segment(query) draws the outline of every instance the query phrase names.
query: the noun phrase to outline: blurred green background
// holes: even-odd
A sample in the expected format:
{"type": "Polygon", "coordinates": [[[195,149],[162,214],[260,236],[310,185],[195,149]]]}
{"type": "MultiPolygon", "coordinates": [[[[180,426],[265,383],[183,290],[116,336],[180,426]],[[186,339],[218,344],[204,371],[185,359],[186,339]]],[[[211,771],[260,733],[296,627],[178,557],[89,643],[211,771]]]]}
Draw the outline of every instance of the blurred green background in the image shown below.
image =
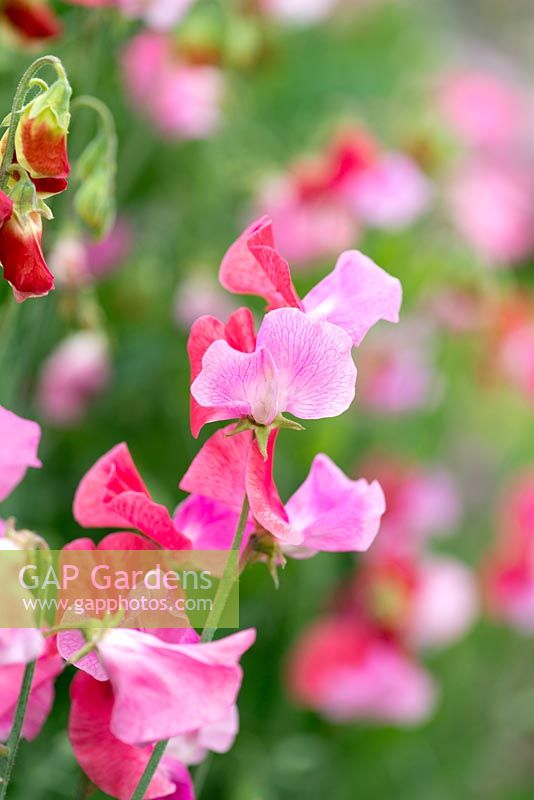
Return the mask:
{"type": "MultiPolygon", "coordinates": [[[[50,49],[62,58],[76,94],[94,93],[112,108],[119,131],[118,199],[120,214],[133,222],[134,248],[123,268],[95,287],[112,345],[114,379],[80,425],[64,431],[43,423],[42,471],[32,472],[4,507],[56,547],[81,534],[71,516],[72,497],[80,478],[97,457],[119,441],[127,441],[154,498],[172,508],[182,497],[177,484],[198,448],[189,431],[186,335],[173,323],[172,300],[177,284],[200,265],[215,277],[222,254],[243,228],[259,178],[266,170],[282,169],[295,157],[320,146],[333,123],[349,114],[366,121],[382,142],[394,146],[428,126],[428,86],[432,76],[475,46],[498,47],[529,62],[534,26],[531,3],[421,1],[380,3],[364,12],[302,30],[276,30],[267,59],[247,69],[229,68],[224,124],[218,136],[206,142],[172,143],[162,141],[125,102],[116,60],[132,26],[114,15],[57,4],[67,27],[66,38],[50,49]]],[[[240,698],[241,732],[231,753],[211,759],[202,796],[205,800],[344,799],[450,800],[460,798],[527,800],[534,792],[534,643],[484,620],[460,643],[426,660],[442,688],[439,707],[431,722],[413,731],[358,725],[336,727],[291,706],[283,686],[284,659],[299,631],[320,612],[335,582],[353,568],[350,556],[321,555],[310,561],[289,562],[276,592],[264,567],[250,567],[241,582],[242,624],[258,627],[258,642],[244,660],[245,680],[240,698]]],[[[494,535],[494,499],[504,479],[532,456],[532,416],[526,404],[504,388],[482,394],[477,385],[477,340],[460,343],[445,335],[439,346],[438,364],[445,377],[444,395],[436,407],[405,418],[374,418],[355,407],[340,419],[309,423],[307,433],[281,436],[276,476],[284,498],[300,484],[316,451],[324,450],[348,472],[355,470],[370,448],[446,464],[461,481],[466,509],[458,536],[443,546],[475,566],[494,535]]],[[[359,247],[404,283],[404,311],[414,307],[431,287],[486,281],[467,249],[455,242],[440,214],[435,212],[404,233],[367,233],[359,247]]],[[[40,301],[24,303],[4,340],[0,401],[18,413],[40,420],[33,398],[40,363],[69,330],[59,291],[40,301]]],[[[66,732],[69,674],[58,680],[55,710],[37,742],[22,747],[12,791],[13,800],[75,798],[81,775],[69,748],[66,732]]],[[[0,109],[7,113],[16,82],[32,56],[7,48],[0,50],[0,109]]],[[[50,247],[70,212],[68,194],[51,202],[57,219],[46,228],[45,245],[50,247]]],[[[70,153],[78,154],[92,132],[89,115],[73,119],[70,153]]],[[[506,273],[488,278],[500,285],[532,282],[532,264],[520,274],[506,273]]],[[[326,263],[294,278],[302,293],[332,266],[326,263]]],[[[9,286],[0,284],[0,304],[8,300],[9,286]]]]}

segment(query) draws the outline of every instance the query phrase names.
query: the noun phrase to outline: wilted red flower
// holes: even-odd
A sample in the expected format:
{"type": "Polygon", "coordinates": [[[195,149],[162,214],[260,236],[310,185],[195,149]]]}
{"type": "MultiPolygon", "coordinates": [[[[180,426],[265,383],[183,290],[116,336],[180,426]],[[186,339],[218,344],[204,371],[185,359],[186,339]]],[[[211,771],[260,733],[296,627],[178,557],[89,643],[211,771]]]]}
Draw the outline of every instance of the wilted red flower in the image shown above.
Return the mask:
{"type": "Polygon", "coordinates": [[[54,288],[54,279],[45,262],[41,247],[42,227],[41,215],[36,211],[25,214],[22,218],[16,213],[8,219],[0,229],[0,263],[2,264],[5,278],[13,286],[16,302],[21,302],[29,297],[33,297],[45,295],[54,288]]]}

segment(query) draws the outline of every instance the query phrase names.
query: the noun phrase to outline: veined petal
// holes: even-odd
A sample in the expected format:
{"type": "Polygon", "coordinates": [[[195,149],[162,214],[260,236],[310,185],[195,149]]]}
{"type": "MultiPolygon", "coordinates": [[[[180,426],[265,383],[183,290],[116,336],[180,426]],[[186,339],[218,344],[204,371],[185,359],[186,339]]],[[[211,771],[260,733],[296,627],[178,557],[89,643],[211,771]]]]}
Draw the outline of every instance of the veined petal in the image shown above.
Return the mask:
{"type": "Polygon", "coordinates": [[[287,411],[302,419],[314,419],[337,416],[347,410],[355,396],[356,369],[351,356],[352,342],[348,334],[339,327],[323,320],[313,320],[297,309],[284,308],[273,311],[266,315],[258,334],[257,347],[268,350],[278,371],[278,398],[277,405],[280,412],[287,411]]]}
{"type": "Polygon", "coordinates": [[[387,273],[361,252],[353,250],[344,253],[340,256],[333,271],[315,286],[303,299],[304,311],[315,318],[322,318],[342,328],[350,335],[355,346],[359,345],[370,328],[380,320],[398,322],[402,296],[402,288],[399,280],[387,273]]]}
{"type": "Polygon", "coordinates": [[[278,385],[276,364],[266,348],[258,347],[254,353],[243,353],[233,349],[226,341],[218,340],[209,347],[202,360],[202,370],[191,386],[191,392],[194,398],[200,405],[214,408],[223,412],[226,419],[252,416],[259,424],[270,424],[281,409],[278,404],[278,385]]]}

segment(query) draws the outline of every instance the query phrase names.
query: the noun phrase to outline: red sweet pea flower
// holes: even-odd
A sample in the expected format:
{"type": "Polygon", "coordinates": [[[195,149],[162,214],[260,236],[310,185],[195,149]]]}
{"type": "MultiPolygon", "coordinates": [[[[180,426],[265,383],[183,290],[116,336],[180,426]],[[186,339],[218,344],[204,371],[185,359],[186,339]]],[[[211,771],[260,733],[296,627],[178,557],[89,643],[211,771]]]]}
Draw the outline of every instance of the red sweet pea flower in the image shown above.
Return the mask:
{"type": "Polygon", "coordinates": [[[22,39],[29,40],[43,40],[55,38],[61,34],[62,27],[58,19],[47,3],[42,0],[6,0],[0,10],[3,17],[22,39]]]}
{"type": "Polygon", "coordinates": [[[34,210],[20,217],[16,212],[6,221],[0,229],[0,262],[3,267],[4,277],[13,286],[16,302],[21,302],[29,297],[34,297],[46,295],[54,288],[54,278],[47,266],[41,249],[42,227],[41,215],[34,210]]]}

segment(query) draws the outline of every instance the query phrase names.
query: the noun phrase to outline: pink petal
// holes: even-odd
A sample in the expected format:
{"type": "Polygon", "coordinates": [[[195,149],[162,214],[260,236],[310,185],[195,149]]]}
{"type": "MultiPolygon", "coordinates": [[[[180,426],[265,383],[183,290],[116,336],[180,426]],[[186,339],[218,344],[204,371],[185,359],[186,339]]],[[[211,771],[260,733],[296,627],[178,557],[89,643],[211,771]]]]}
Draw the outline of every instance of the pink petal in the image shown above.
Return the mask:
{"type": "Polygon", "coordinates": [[[252,645],[256,633],[252,630],[247,630],[208,644],[169,644],[147,633],[115,629],[107,633],[98,645],[114,690],[115,700],[111,721],[111,731],[124,742],[139,744],[169,738],[219,720],[235,702],[242,681],[242,671],[238,664],[240,656],[252,645]]]}
{"type": "MultiPolygon", "coordinates": [[[[254,320],[249,309],[240,308],[231,315],[225,325],[214,317],[204,316],[195,321],[192,326],[187,346],[191,369],[191,382],[195,380],[201,371],[202,367],[202,360],[206,351],[211,344],[219,339],[226,340],[233,349],[245,352],[253,352],[255,348],[254,320]]],[[[193,436],[197,437],[204,424],[224,418],[224,413],[217,409],[200,406],[191,396],[191,428],[193,436]]]]}
{"type": "MultiPolygon", "coordinates": [[[[379,483],[375,480],[370,484],[364,480],[351,480],[323,453],[315,457],[308,477],[286,504],[288,519],[294,530],[300,533],[305,556],[318,551],[365,551],[370,547],[379,529],[381,518],[386,508],[384,494],[379,483]]],[[[291,555],[299,555],[298,548],[297,552],[287,551],[291,555]]]]}
{"type": "Polygon", "coordinates": [[[252,433],[248,430],[232,436],[227,436],[235,427],[231,425],[217,431],[203,446],[192,462],[180,483],[180,487],[183,491],[204,496],[216,501],[239,513],[243,503],[245,492],[245,468],[252,441],[252,433]]]}
{"type": "MultiPolygon", "coordinates": [[[[177,507],[174,517],[174,525],[183,532],[191,542],[194,550],[227,550],[231,547],[238,520],[238,513],[227,506],[208,498],[197,495],[191,495],[177,507]]],[[[244,538],[242,547],[244,548],[248,539],[248,534],[244,538]]]]}
{"type": "Polygon", "coordinates": [[[273,460],[277,431],[273,431],[270,436],[268,444],[268,456],[265,460],[259,449],[257,442],[253,441],[249,453],[246,471],[246,487],[252,515],[263,528],[285,544],[300,544],[302,540],[302,534],[291,526],[273,480],[273,460]]]}
{"type": "MultiPolygon", "coordinates": [[[[114,700],[110,682],[101,683],[82,673],[77,673],[71,685],[71,707],[68,732],[71,745],[78,762],[91,781],[100,789],[118,800],[130,800],[134,790],[143,773],[151,753],[151,747],[134,747],[119,740],[111,733],[110,726],[114,700]]],[[[170,780],[164,767],[159,767],[145,796],[147,800],[171,796],[175,789],[174,783],[170,780]]]]}
{"type": "Polygon", "coordinates": [[[131,532],[110,533],[102,539],[98,545],[98,550],[113,550],[117,551],[136,550],[151,550],[156,549],[156,545],[143,537],[131,532]]]}
{"type": "Polygon", "coordinates": [[[175,529],[168,511],[165,507],[154,502],[144,494],[133,492],[126,492],[116,496],[109,503],[110,509],[122,520],[122,524],[129,524],[143,533],[161,547],[170,550],[184,550],[192,548],[188,539],[175,529]]]}
{"type": "Polygon", "coordinates": [[[257,348],[268,350],[278,371],[278,393],[277,406],[280,411],[287,411],[303,419],[313,419],[338,416],[351,405],[355,392],[356,370],[351,356],[352,340],[342,329],[323,320],[313,320],[297,309],[287,308],[273,311],[266,315],[258,333],[257,348]]]}
{"type": "Polygon", "coordinates": [[[362,253],[354,251],[347,251],[340,256],[333,271],[315,286],[303,299],[304,311],[315,318],[322,318],[342,328],[350,335],[355,346],[359,345],[370,328],[380,320],[398,322],[402,296],[402,288],[398,279],[388,274],[362,253]]]}
{"type": "MultiPolygon", "coordinates": [[[[86,640],[82,632],[76,629],[60,631],[57,637],[57,648],[59,653],[63,659],[69,660],[85,646],[86,640]]],[[[76,661],[76,667],[89,675],[96,680],[101,681],[108,681],[109,677],[97,652],[92,651],[80,660],[76,661]]]]}
{"type": "Polygon", "coordinates": [[[220,282],[227,290],[235,293],[258,295],[265,298],[271,309],[286,306],[301,308],[301,303],[293,286],[288,262],[275,249],[271,220],[267,217],[263,217],[250,225],[226,253],[221,264],[219,275],[220,282]]]}
{"type": "Polygon", "coordinates": [[[0,406],[0,501],[4,500],[21,481],[29,467],[40,467],[41,463],[37,456],[37,452],[41,434],[40,428],[37,423],[20,417],[0,406]]]}
{"type": "Polygon", "coordinates": [[[260,424],[271,424],[280,409],[278,405],[278,391],[277,370],[269,351],[260,347],[253,353],[243,353],[230,347],[226,341],[218,340],[209,347],[202,360],[202,370],[191,386],[191,395],[202,406],[216,408],[218,418],[230,419],[251,416],[260,424]]]}
{"type": "Polygon", "coordinates": [[[82,527],[124,527],[124,521],[120,514],[115,514],[107,502],[113,495],[128,491],[143,493],[148,497],[149,493],[138,472],[126,444],[122,443],[113,448],[96,462],[86,474],[78,486],[74,501],[73,513],[76,520],[82,527]]]}
{"type": "Polygon", "coordinates": [[[171,739],[167,748],[166,753],[186,764],[197,764],[203,761],[209,751],[220,753],[228,752],[232,746],[239,730],[239,718],[237,707],[233,706],[223,718],[202,728],[171,739]]]}
{"type": "Polygon", "coordinates": [[[39,657],[43,652],[45,648],[45,641],[40,631],[32,629],[20,629],[0,628],[0,667],[10,664],[16,664],[27,663],[39,657]]]}
{"type": "Polygon", "coordinates": [[[64,546],[62,549],[66,551],[77,550],[89,551],[97,549],[97,545],[90,538],[86,537],[82,537],[77,539],[76,539],[64,546]]]}

